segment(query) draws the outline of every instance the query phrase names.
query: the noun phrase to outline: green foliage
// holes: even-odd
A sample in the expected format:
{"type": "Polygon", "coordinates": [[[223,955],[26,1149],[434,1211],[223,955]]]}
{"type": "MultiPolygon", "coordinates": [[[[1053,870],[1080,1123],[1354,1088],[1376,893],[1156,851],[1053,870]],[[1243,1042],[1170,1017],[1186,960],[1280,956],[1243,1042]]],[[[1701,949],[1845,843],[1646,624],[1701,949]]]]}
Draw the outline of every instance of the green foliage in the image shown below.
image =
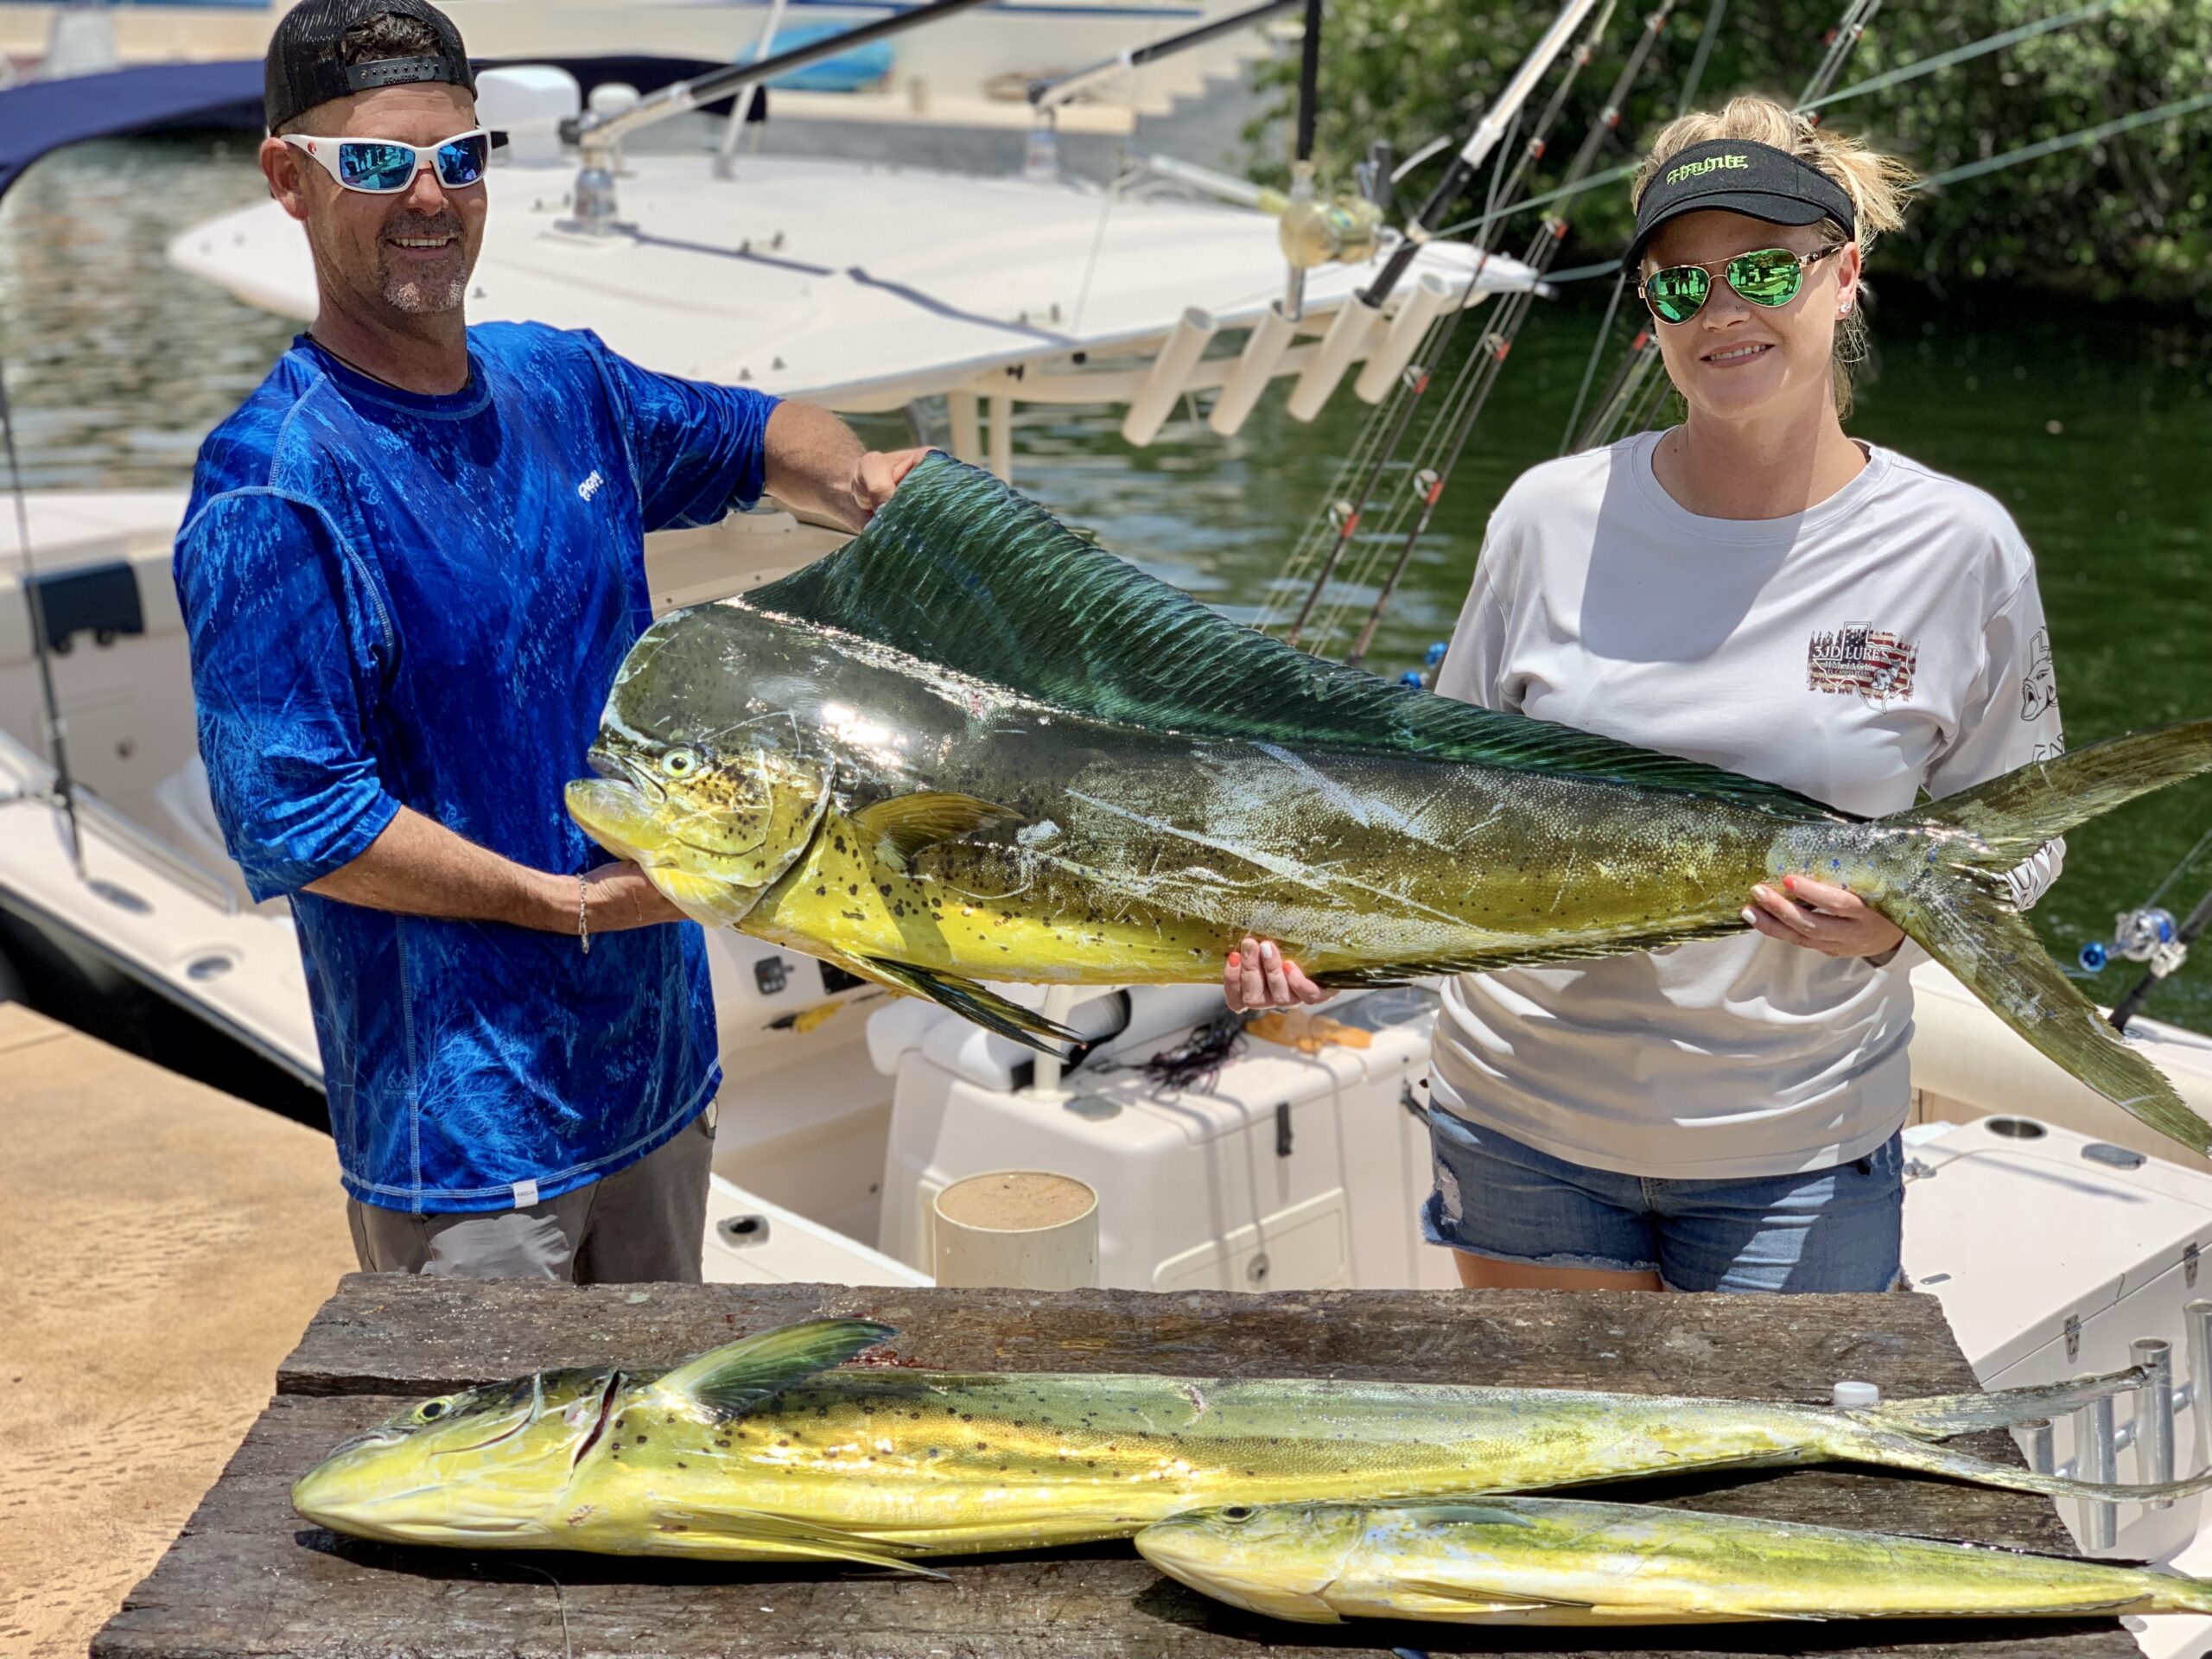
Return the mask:
{"type": "MultiPolygon", "coordinates": [[[[1929,279],[2018,278],[2107,297],[2190,298],[2212,308],[2212,111],[2200,111],[1916,195],[1904,232],[1885,241],[1876,264],[1929,279]]],[[[1827,109],[1822,116],[1932,174],[2188,98],[2212,85],[2212,4],[2204,0],[2124,0],[2102,16],[1827,109]]],[[[1555,15],[1549,0],[1332,0],[1322,62],[1318,159],[1324,181],[1344,181],[1372,138],[1389,139],[1402,157],[1446,130],[1464,137],[1481,97],[1499,86],[1555,15]]],[[[1730,0],[1697,96],[1702,108],[1747,89],[1794,101],[1819,61],[1841,0],[1730,0]]],[[[1942,6],[1892,0],[1843,70],[1842,87],[2074,8],[2075,0],[1961,0],[1942,6]]],[[[1621,163],[1679,107],[1682,82],[1706,22],[1707,0],[1681,0],[1597,165],[1621,163]]],[[[1554,130],[1532,189],[1549,188],[1599,108],[1644,16],[1624,0],[1554,130]]],[[[1567,203],[1576,237],[1562,264],[1599,258],[1624,242],[1630,221],[1624,181],[1567,203]]],[[[1280,177],[1295,80],[1294,61],[1263,69],[1273,109],[1249,131],[1264,165],[1280,177]]],[[[1402,188],[1416,206],[1441,161],[1416,170],[1402,188]]],[[[1508,227],[1503,243],[1516,251],[1535,228],[1526,216],[1508,227]]],[[[1547,80],[1531,101],[1531,118],[1550,90],[1547,80]]]]}

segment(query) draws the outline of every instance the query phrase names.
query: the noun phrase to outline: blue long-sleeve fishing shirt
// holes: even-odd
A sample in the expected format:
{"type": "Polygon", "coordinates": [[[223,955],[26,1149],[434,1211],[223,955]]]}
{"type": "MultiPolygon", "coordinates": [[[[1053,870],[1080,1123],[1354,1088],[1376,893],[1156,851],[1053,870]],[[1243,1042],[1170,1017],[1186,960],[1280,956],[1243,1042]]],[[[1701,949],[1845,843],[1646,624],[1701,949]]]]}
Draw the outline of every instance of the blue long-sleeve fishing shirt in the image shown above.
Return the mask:
{"type": "Polygon", "coordinates": [[[452,396],[410,395],[358,374],[302,336],[202,448],[174,564],[191,648],[201,751],[228,847],[256,897],[292,896],[345,1188],[365,1203],[424,1212],[499,1210],[540,1201],[615,1172],[671,1137],[709,1102],[720,1079],[702,935],[688,921],[595,937],[587,955],[574,934],[378,912],[301,890],[365,851],[404,804],[503,856],[543,871],[578,874],[603,861],[562,807],[565,783],[589,772],[585,756],[620,662],[651,620],[641,537],[648,531],[709,523],[760,494],[770,396],[657,376],[613,354],[592,334],[493,323],[468,331],[469,385],[452,396]]]}

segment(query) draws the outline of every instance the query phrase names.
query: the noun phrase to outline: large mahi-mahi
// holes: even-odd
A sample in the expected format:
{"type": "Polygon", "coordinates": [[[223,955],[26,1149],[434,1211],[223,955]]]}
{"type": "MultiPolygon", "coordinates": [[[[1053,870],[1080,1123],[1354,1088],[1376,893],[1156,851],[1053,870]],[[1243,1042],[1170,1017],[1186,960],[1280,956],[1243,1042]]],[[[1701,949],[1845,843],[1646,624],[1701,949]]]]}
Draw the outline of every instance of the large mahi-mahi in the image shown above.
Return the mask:
{"type": "Polygon", "coordinates": [[[1444,972],[1624,952],[1738,931],[1751,885],[1796,872],[1847,884],[1926,948],[2031,1043],[2122,1108],[2198,1151],[2212,1131],[2062,974],[2006,898],[2005,873],[2069,825],[2212,764],[2212,721],[2101,742],[1892,817],[1862,821],[1782,787],[1563,727],[1471,706],[1310,658],[1218,614],[1084,541],[980,470],[935,455],[912,472],[867,530],[839,552],[769,586],[664,618],[633,648],[613,687],[592,763],[603,776],[569,785],[569,810],[602,846],[639,864],[680,908],[944,1004],[1021,1041],[1069,1035],[981,982],[1128,983],[1211,981],[1246,933],[1274,938],[1324,986],[1379,985],[1444,972]]]}
{"type": "Polygon", "coordinates": [[[2170,1498],[2212,1485],[2212,1473],[2157,1487],[2094,1486],[1983,1460],[1931,1442],[1948,1436],[2047,1415],[2141,1382],[2140,1371],[2005,1392],[1897,1402],[1865,1409],[1616,1393],[1305,1379],[1206,1379],[1177,1376],[938,1373],[899,1368],[832,1368],[896,1333],[871,1321],[833,1319],[752,1335],[668,1371],[615,1367],[548,1372],[421,1402],[335,1450],[294,1486],[293,1503],[305,1517],[348,1534],[395,1541],[727,1559],[842,1560],[893,1565],[907,1556],[1024,1548],[1120,1536],[1192,1507],[1315,1499],[1372,1499],[1560,1485],[1698,1469],[1849,1460],[2056,1495],[2170,1498]]]}

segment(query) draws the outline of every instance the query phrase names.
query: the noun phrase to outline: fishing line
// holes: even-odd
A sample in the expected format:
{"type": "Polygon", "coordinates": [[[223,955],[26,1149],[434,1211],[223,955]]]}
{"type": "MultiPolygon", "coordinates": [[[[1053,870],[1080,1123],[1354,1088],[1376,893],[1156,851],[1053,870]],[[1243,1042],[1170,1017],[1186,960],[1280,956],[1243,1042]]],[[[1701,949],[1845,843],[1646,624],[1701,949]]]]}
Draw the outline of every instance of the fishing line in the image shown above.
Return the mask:
{"type": "Polygon", "coordinates": [[[1713,0],[1681,89],[1675,114],[1678,118],[1688,111],[1694,100],[1727,9],[1728,0],[1713,0]]]}
{"type": "Polygon", "coordinates": [[[33,648],[39,676],[45,724],[54,774],[54,792],[62,808],[67,829],[72,860],[80,881],[87,877],[73,777],[67,753],[66,728],[54,678],[43,588],[36,571],[25,493],[3,369],[0,367],[0,442],[3,444],[19,544],[21,579],[29,613],[33,648]]]}
{"type": "Polygon", "coordinates": [[[1916,190],[1933,189],[2105,138],[2157,122],[2212,109],[2212,92],[2199,94],[2052,139],[2044,141],[1986,160],[1948,169],[1921,179],[1910,188],[1916,190]]]}
{"type": "Polygon", "coordinates": [[[2012,29],[1953,50],[1917,60],[1800,105],[1802,113],[1878,91],[1965,62],[2050,32],[2101,16],[2114,9],[2120,0],[2098,0],[2093,3],[2067,13],[2012,29]]]}
{"type": "Polygon", "coordinates": [[[566,1608],[564,1586],[550,1572],[530,1564],[518,1561],[504,1563],[522,1571],[533,1573],[543,1579],[555,1588],[563,1635],[564,1659],[574,1659],[569,1615],[566,1608]]]}

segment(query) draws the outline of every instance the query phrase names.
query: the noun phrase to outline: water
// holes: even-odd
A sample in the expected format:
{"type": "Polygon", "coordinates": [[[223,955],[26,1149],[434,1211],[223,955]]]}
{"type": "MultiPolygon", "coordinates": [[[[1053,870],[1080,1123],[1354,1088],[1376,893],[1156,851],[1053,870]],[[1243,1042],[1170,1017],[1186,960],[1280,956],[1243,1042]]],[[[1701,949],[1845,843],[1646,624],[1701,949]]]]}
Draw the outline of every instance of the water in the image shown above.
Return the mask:
{"type": "MultiPolygon", "coordinates": [[[[1990,490],[2014,513],[2037,556],[2070,744],[2212,709],[2212,589],[2205,566],[2212,512],[2212,357],[2201,336],[2145,315],[1988,294],[1945,305],[1903,289],[1881,301],[1874,320],[1879,353],[1853,430],[1990,490]]],[[[45,488],[182,485],[200,437],[253,385],[295,330],[167,267],[162,250],[176,230],[264,195],[249,145],[235,138],[120,141],[79,147],[39,163],[0,210],[0,327],[28,483],[45,488]]],[[[1173,422],[1149,450],[1127,454],[1108,411],[1033,409],[1018,423],[1016,475],[1022,487],[1115,550],[1240,617],[1255,616],[1370,412],[1344,391],[1311,427],[1284,416],[1279,391],[1226,443],[1187,418],[1173,422]]],[[[1491,504],[1520,470],[1554,453],[1583,369],[1601,296],[1585,289],[1532,319],[1376,641],[1370,664],[1393,675],[1451,631],[1491,504]]],[[[2212,826],[2212,780],[2196,780],[2134,804],[2070,836],[2065,878],[2034,913],[2047,945],[2069,963],[2086,939],[2109,936],[2113,912],[2145,900],[2212,826]]],[[[2212,950],[2153,995],[2150,1013],[2212,1033],[2212,950]]],[[[2183,914],[2212,882],[2212,855],[2177,878],[2164,901],[2183,914]]],[[[2140,970],[2120,963],[2088,984],[2102,1001],[2118,997],[2140,970]]],[[[868,423],[872,441],[899,442],[901,423],[868,423]]]]}

